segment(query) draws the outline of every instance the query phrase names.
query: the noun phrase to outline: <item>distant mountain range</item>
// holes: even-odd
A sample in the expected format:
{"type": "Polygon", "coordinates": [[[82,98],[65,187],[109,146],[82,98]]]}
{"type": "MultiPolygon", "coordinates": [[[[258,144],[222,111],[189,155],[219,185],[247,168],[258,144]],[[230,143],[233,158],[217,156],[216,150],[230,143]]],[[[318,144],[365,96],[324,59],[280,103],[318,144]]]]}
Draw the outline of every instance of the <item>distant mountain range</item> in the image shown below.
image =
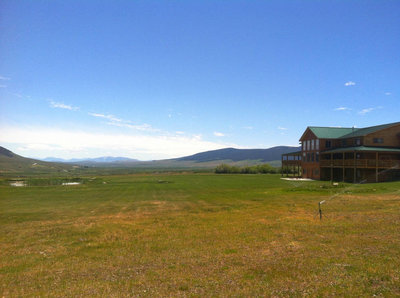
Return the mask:
{"type": "Polygon", "coordinates": [[[235,162],[239,161],[248,160],[258,160],[264,162],[272,161],[281,160],[281,155],[287,153],[295,151],[300,150],[300,147],[282,146],[277,146],[267,149],[242,149],[228,148],[216,150],[208,151],[181,158],[175,159],[181,161],[187,161],[206,162],[218,160],[231,160],[235,162]]]}
{"type": "Polygon", "coordinates": [[[188,156],[172,159],[148,161],[141,161],[134,159],[123,157],[110,157],[110,156],[86,159],[64,159],[51,157],[40,160],[22,157],[5,148],[0,147],[0,173],[16,173],[24,172],[41,173],[67,171],[73,170],[81,166],[103,168],[101,167],[156,169],[201,169],[212,168],[221,163],[225,163],[239,166],[260,164],[261,163],[268,163],[274,166],[280,166],[281,154],[287,153],[300,150],[300,147],[280,146],[267,149],[242,149],[228,148],[203,152],[188,156]]]}
{"type": "Polygon", "coordinates": [[[79,159],[65,159],[52,157],[48,157],[40,160],[44,161],[51,162],[74,163],[83,163],[81,162],[88,163],[100,163],[131,162],[136,162],[139,160],[125,157],[119,157],[106,156],[102,157],[93,158],[79,159]]]}

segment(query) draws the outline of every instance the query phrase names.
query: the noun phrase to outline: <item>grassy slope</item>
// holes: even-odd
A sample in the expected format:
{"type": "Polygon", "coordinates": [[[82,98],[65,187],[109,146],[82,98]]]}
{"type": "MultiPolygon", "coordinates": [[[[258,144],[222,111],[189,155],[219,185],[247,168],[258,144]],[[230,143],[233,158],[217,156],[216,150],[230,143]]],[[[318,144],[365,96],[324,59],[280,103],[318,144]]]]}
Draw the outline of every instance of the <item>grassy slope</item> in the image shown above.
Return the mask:
{"type": "Polygon", "coordinates": [[[57,163],[45,162],[33,159],[23,157],[13,153],[2,147],[0,147],[0,175],[27,174],[36,174],[59,173],[69,171],[73,169],[72,165],[57,163]]]}
{"type": "Polygon", "coordinates": [[[39,186],[23,188],[0,187],[0,294],[7,296],[27,295],[72,296],[189,296],[229,296],[272,295],[277,296],[310,295],[389,296],[400,295],[400,238],[400,183],[386,183],[333,188],[322,182],[301,182],[281,181],[277,175],[234,175],[188,174],[184,175],[133,175],[100,177],[79,186],[39,186]],[[317,218],[317,202],[330,197],[336,193],[341,194],[323,205],[325,217],[321,223],[317,218]]]}

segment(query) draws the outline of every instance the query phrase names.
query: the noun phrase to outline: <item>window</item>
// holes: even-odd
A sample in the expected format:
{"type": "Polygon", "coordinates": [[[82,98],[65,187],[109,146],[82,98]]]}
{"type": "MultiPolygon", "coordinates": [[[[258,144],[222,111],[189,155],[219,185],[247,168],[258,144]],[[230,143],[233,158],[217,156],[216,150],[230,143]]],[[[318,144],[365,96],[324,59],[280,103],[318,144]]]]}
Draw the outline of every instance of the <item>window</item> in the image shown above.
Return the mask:
{"type": "Polygon", "coordinates": [[[319,174],[319,169],[315,169],[314,171],[314,175],[318,176],[319,174]]]}
{"type": "Polygon", "coordinates": [[[317,151],[316,156],[316,162],[319,162],[319,153],[317,151]]]}
{"type": "Polygon", "coordinates": [[[311,150],[314,150],[315,144],[315,140],[313,140],[315,139],[311,140],[311,150]]]}
{"type": "Polygon", "coordinates": [[[306,153],[303,153],[303,160],[305,163],[306,159],[306,153]]]}
{"type": "Polygon", "coordinates": [[[356,138],[354,141],[354,143],[356,146],[360,146],[361,144],[361,139],[360,138],[356,138]]]}
{"type": "Polygon", "coordinates": [[[325,145],[326,148],[330,148],[331,146],[331,140],[326,140],[325,145]]]}
{"type": "Polygon", "coordinates": [[[305,151],[305,142],[303,140],[302,145],[302,150],[305,151]]]}
{"type": "Polygon", "coordinates": [[[307,162],[310,162],[310,153],[307,153],[307,162]]]}
{"type": "Polygon", "coordinates": [[[314,162],[314,153],[312,153],[311,156],[311,161],[314,162]]]}
{"type": "Polygon", "coordinates": [[[373,138],[373,143],[376,143],[380,144],[384,142],[383,139],[384,138],[373,138]]]}
{"type": "Polygon", "coordinates": [[[306,174],[306,170],[307,169],[303,168],[303,174],[306,174]]]}
{"type": "Polygon", "coordinates": [[[348,140],[344,139],[342,141],[342,146],[347,146],[347,141],[348,140]]]}
{"type": "Polygon", "coordinates": [[[307,140],[307,151],[310,150],[310,140],[307,140]]]}
{"type": "Polygon", "coordinates": [[[319,150],[319,139],[317,139],[316,141],[315,139],[316,146],[316,150],[319,150]]]}

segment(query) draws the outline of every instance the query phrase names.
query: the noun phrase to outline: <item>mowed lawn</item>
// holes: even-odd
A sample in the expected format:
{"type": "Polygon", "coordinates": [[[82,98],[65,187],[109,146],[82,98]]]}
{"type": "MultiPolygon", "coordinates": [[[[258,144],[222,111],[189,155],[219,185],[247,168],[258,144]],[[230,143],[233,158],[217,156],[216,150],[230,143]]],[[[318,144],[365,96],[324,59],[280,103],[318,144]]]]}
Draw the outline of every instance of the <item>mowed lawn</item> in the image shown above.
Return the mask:
{"type": "Polygon", "coordinates": [[[43,186],[11,187],[3,180],[0,190],[0,295],[5,297],[22,296],[150,296],[333,296],[400,296],[400,182],[374,184],[333,186],[326,182],[302,182],[284,181],[277,175],[145,174],[141,175],[103,176],[84,180],[82,185],[46,185],[46,179],[31,184],[43,186]],[[322,200],[328,200],[323,206],[323,220],[318,218],[318,202],[322,200]]]}

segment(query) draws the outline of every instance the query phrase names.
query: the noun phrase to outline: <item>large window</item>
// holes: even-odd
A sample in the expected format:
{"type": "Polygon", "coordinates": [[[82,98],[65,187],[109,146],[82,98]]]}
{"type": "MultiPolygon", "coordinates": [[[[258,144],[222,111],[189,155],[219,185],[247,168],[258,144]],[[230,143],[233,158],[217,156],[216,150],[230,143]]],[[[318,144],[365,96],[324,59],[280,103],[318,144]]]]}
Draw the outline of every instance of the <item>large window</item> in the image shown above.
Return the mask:
{"type": "Polygon", "coordinates": [[[310,162],[310,153],[307,153],[307,162],[310,162]]]}
{"type": "Polygon", "coordinates": [[[314,153],[312,153],[311,156],[311,161],[314,162],[314,153]]]}
{"type": "Polygon", "coordinates": [[[310,150],[310,140],[307,140],[307,151],[310,150]]]}
{"type": "Polygon", "coordinates": [[[319,150],[319,139],[317,139],[315,140],[316,146],[316,150],[319,150]]]}
{"type": "Polygon", "coordinates": [[[384,142],[383,139],[384,138],[373,138],[373,143],[375,143],[380,144],[384,142]]]}
{"type": "Polygon", "coordinates": [[[361,144],[361,139],[360,138],[356,138],[354,141],[354,142],[356,146],[360,146],[361,144]]]}
{"type": "Polygon", "coordinates": [[[315,139],[311,140],[311,150],[314,150],[315,146],[315,140],[313,140],[315,139]]]}
{"type": "Polygon", "coordinates": [[[319,153],[317,151],[316,156],[316,162],[319,162],[319,153]]]}
{"type": "Polygon", "coordinates": [[[326,148],[330,148],[331,146],[331,140],[326,140],[325,145],[326,148]]]}

